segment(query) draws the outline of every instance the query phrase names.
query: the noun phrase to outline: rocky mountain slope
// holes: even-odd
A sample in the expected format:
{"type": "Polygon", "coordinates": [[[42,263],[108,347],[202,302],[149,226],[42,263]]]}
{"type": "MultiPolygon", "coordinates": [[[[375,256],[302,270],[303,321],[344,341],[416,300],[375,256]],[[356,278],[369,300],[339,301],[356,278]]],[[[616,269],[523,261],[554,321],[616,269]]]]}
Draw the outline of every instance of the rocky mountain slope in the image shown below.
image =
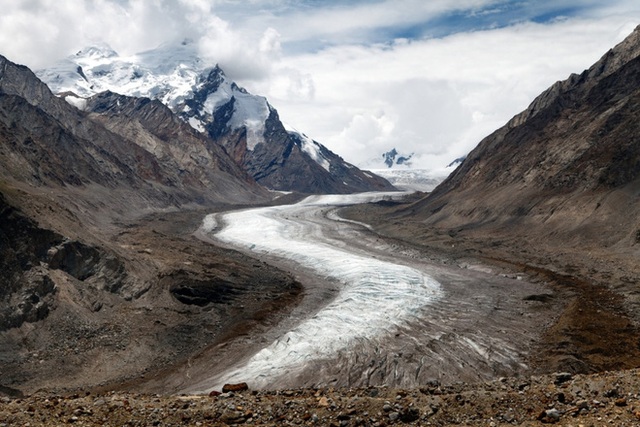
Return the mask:
{"type": "Polygon", "coordinates": [[[83,112],[53,94],[31,71],[0,56],[0,266],[0,387],[32,390],[41,386],[98,384],[125,379],[144,373],[147,369],[177,363],[234,330],[252,327],[265,320],[259,312],[286,307],[300,289],[290,276],[241,255],[200,242],[192,236],[205,214],[229,205],[269,202],[273,196],[241,170],[222,148],[178,118],[161,102],[106,93],[87,99],[83,112]]]}
{"type": "Polygon", "coordinates": [[[640,29],[636,29],[627,39],[606,54],[589,69],[554,85],[534,100],[530,107],[482,141],[453,173],[432,193],[396,215],[421,221],[422,227],[452,230],[457,234],[480,233],[489,236],[508,236],[583,249],[594,247],[629,253],[637,253],[640,234],[638,191],[640,187],[640,130],[638,118],[640,67],[640,29]]]}
{"type": "Polygon", "coordinates": [[[240,202],[255,198],[267,200],[267,193],[249,179],[220,148],[179,120],[161,103],[116,96],[108,93],[86,101],[89,113],[80,111],[57,97],[28,69],[14,64],[4,58],[0,58],[0,89],[3,115],[0,130],[3,140],[0,155],[3,163],[2,176],[7,181],[15,180],[36,186],[55,185],[67,188],[97,186],[131,193],[132,199],[127,204],[137,201],[139,205],[154,204],[163,207],[173,203],[189,203],[198,198],[212,202],[240,202]]]}
{"type": "Polygon", "coordinates": [[[276,111],[264,97],[253,95],[228,79],[219,67],[206,67],[198,57],[195,44],[187,40],[179,45],[163,45],[156,49],[127,58],[122,57],[106,46],[86,48],[49,69],[39,71],[38,75],[57,93],[68,93],[67,100],[82,109],[86,106],[85,98],[103,91],[111,91],[135,97],[147,97],[161,101],[198,131],[208,136],[224,147],[234,160],[259,183],[273,190],[297,191],[304,193],[346,193],[394,189],[387,181],[370,173],[366,173],[351,165],[319,143],[295,131],[285,129],[276,111]]]}
{"type": "Polygon", "coordinates": [[[411,210],[429,226],[467,229],[480,227],[512,234],[537,236],[571,245],[595,244],[610,247],[634,248],[638,241],[640,225],[637,221],[639,211],[638,190],[640,182],[640,130],[638,119],[638,103],[640,99],[640,29],[636,29],[626,40],[608,52],[588,70],[555,84],[533,101],[528,109],[515,117],[505,126],[484,139],[468,156],[457,170],[431,195],[415,204],[411,210]]]}

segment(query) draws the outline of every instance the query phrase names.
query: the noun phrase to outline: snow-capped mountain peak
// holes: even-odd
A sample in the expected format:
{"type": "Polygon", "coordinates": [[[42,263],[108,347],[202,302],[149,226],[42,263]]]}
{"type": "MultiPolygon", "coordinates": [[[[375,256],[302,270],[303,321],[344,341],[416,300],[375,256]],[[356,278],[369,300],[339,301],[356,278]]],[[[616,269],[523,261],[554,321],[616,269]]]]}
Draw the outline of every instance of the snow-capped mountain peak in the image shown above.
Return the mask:
{"type": "Polygon", "coordinates": [[[413,153],[406,155],[401,154],[394,148],[387,152],[382,154],[382,158],[385,165],[390,168],[401,165],[404,166],[411,166],[411,160],[413,153]]]}
{"type": "Polygon", "coordinates": [[[160,100],[171,108],[189,96],[197,77],[204,70],[204,65],[198,57],[196,46],[191,43],[183,43],[176,45],[162,45],[158,48],[127,57],[120,56],[107,45],[98,45],[85,48],[47,69],[37,71],[37,75],[50,86],[53,91],[58,93],[73,92],[82,97],[88,97],[106,90],[131,96],[143,96],[160,100]]]}
{"type": "Polygon", "coordinates": [[[112,47],[105,43],[100,43],[95,45],[84,48],[77,52],[74,56],[79,60],[83,58],[101,59],[105,59],[119,56],[117,52],[111,48],[112,47]]]}
{"type": "Polygon", "coordinates": [[[276,111],[264,97],[251,94],[227,77],[219,66],[208,67],[198,56],[197,44],[186,40],[177,44],[163,44],[157,48],[129,56],[121,56],[108,46],[102,45],[86,48],[47,69],[38,71],[38,75],[56,93],[63,94],[68,102],[81,109],[86,105],[85,98],[107,91],[134,97],[144,97],[159,100],[194,128],[225,148],[228,154],[258,182],[272,189],[281,190],[294,190],[312,193],[347,193],[357,191],[386,190],[394,188],[387,182],[370,174],[366,175],[317,142],[300,132],[290,133],[285,130],[276,111]]]}

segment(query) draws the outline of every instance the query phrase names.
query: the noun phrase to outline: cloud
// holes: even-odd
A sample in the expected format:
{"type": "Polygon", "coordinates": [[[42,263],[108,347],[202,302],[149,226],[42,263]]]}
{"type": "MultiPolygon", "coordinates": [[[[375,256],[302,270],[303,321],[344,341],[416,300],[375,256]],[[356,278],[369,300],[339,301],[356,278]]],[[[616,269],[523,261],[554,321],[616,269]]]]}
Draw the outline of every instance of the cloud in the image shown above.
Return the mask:
{"type": "Polygon", "coordinates": [[[352,163],[361,164],[394,147],[403,152],[414,152],[417,166],[438,167],[471,150],[482,138],[528,106],[534,97],[553,83],[587,67],[630,32],[640,20],[640,5],[634,0],[558,0],[550,3],[519,0],[358,0],[353,2],[301,0],[94,0],[5,0],[0,18],[0,53],[12,60],[38,69],[92,44],[104,40],[123,56],[151,49],[165,42],[190,38],[197,42],[201,56],[211,64],[219,62],[229,77],[256,94],[266,96],[287,123],[323,143],[352,163]]]}
{"type": "Polygon", "coordinates": [[[46,66],[91,44],[106,42],[122,55],[129,55],[157,47],[162,43],[190,38],[198,41],[203,58],[228,65],[229,73],[240,79],[261,78],[268,74],[269,62],[280,53],[279,36],[275,29],[264,29],[257,40],[248,39],[234,29],[232,24],[214,15],[212,2],[203,0],[18,0],[3,3],[3,12],[0,16],[0,52],[11,60],[23,63],[35,69],[46,66]]]}
{"type": "Polygon", "coordinates": [[[20,0],[3,3],[3,12],[0,18],[0,48],[2,53],[11,59],[24,63],[33,68],[45,66],[92,43],[106,41],[122,53],[134,53],[157,45],[169,36],[174,36],[183,28],[188,28],[183,14],[173,14],[181,5],[176,1],[139,0],[128,2],[102,0],[88,1],[64,0],[20,0]]]}
{"type": "Polygon", "coordinates": [[[437,39],[397,40],[390,44],[366,46],[358,45],[335,46],[316,52],[285,56],[273,72],[280,80],[277,86],[272,84],[276,79],[257,84],[252,89],[266,95],[280,112],[280,116],[355,164],[365,164],[370,159],[394,147],[405,153],[416,152],[414,165],[430,168],[437,168],[468,152],[485,136],[504,124],[514,115],[526,108],[532,99],[557,80],[565,79],[573,72],[580,72],[595,62],[610,48],[631,32],[635,24],[629,16],[615,16],[605,19],[565,19],[543,24],[527,22],[498,29],[460,33],[437,39]],[[290,79],[293,86],[297,75],[304,75],[314,82],[314,97],[298,96],[295,91],[283,91],[284,81],[290,79]]]}

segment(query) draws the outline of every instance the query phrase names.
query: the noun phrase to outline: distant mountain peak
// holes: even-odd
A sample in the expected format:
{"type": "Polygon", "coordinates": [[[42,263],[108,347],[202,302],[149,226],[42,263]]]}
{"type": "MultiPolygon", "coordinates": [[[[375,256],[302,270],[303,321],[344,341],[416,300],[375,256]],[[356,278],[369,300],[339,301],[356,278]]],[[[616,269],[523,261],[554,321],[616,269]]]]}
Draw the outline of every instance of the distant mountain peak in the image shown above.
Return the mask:
{"type": "Polygon", "coordinates": [[[117,52],[111,48],[108,44],[104,43],[97,43],[97,44],[83,48],[74,55],[74,57],[79,58],[105,59],[111,58],[119,56],[117,52]]]}
{"type": "Polygon", "coordinates": [[[392,168],[399,165],[406,166],[411,166],[411,159],[414,153],[409,154],[405,155],[399,153],[396,148],[389,151],[382,154],[383,162],[388,168],[392,168]]]}
{"type": "Polygon", "coordinates": [[[457,167],[458,166],[465,160],[467,156],[465,155],[463,156],[462,156],[453,160],[452,162],[447,165],[447,168],[457,167]]]}

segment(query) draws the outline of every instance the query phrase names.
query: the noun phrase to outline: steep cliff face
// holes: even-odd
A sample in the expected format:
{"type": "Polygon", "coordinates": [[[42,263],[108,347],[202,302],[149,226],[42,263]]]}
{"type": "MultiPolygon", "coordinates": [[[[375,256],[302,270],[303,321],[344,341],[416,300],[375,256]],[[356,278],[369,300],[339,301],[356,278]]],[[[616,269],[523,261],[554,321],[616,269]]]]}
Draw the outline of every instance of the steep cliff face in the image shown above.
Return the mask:
{"type": "Polygon", "coordinates": [[[640,84],[640,29],[636,29],[626,40],[606,54],[591,68],[562,82],[557,83],[535,100],[527,110],[513,118],[509,123],[480,142],[457,170],[430,195],[413,206],[411,211],[428,226],[463,229],[484,229],[503,234],[534,239],[551,239],[568,245],[590,243],[608,246],[619,244],[629,247],[638,243],[640,224],[637,219],[640,212],[640,84]]]}

